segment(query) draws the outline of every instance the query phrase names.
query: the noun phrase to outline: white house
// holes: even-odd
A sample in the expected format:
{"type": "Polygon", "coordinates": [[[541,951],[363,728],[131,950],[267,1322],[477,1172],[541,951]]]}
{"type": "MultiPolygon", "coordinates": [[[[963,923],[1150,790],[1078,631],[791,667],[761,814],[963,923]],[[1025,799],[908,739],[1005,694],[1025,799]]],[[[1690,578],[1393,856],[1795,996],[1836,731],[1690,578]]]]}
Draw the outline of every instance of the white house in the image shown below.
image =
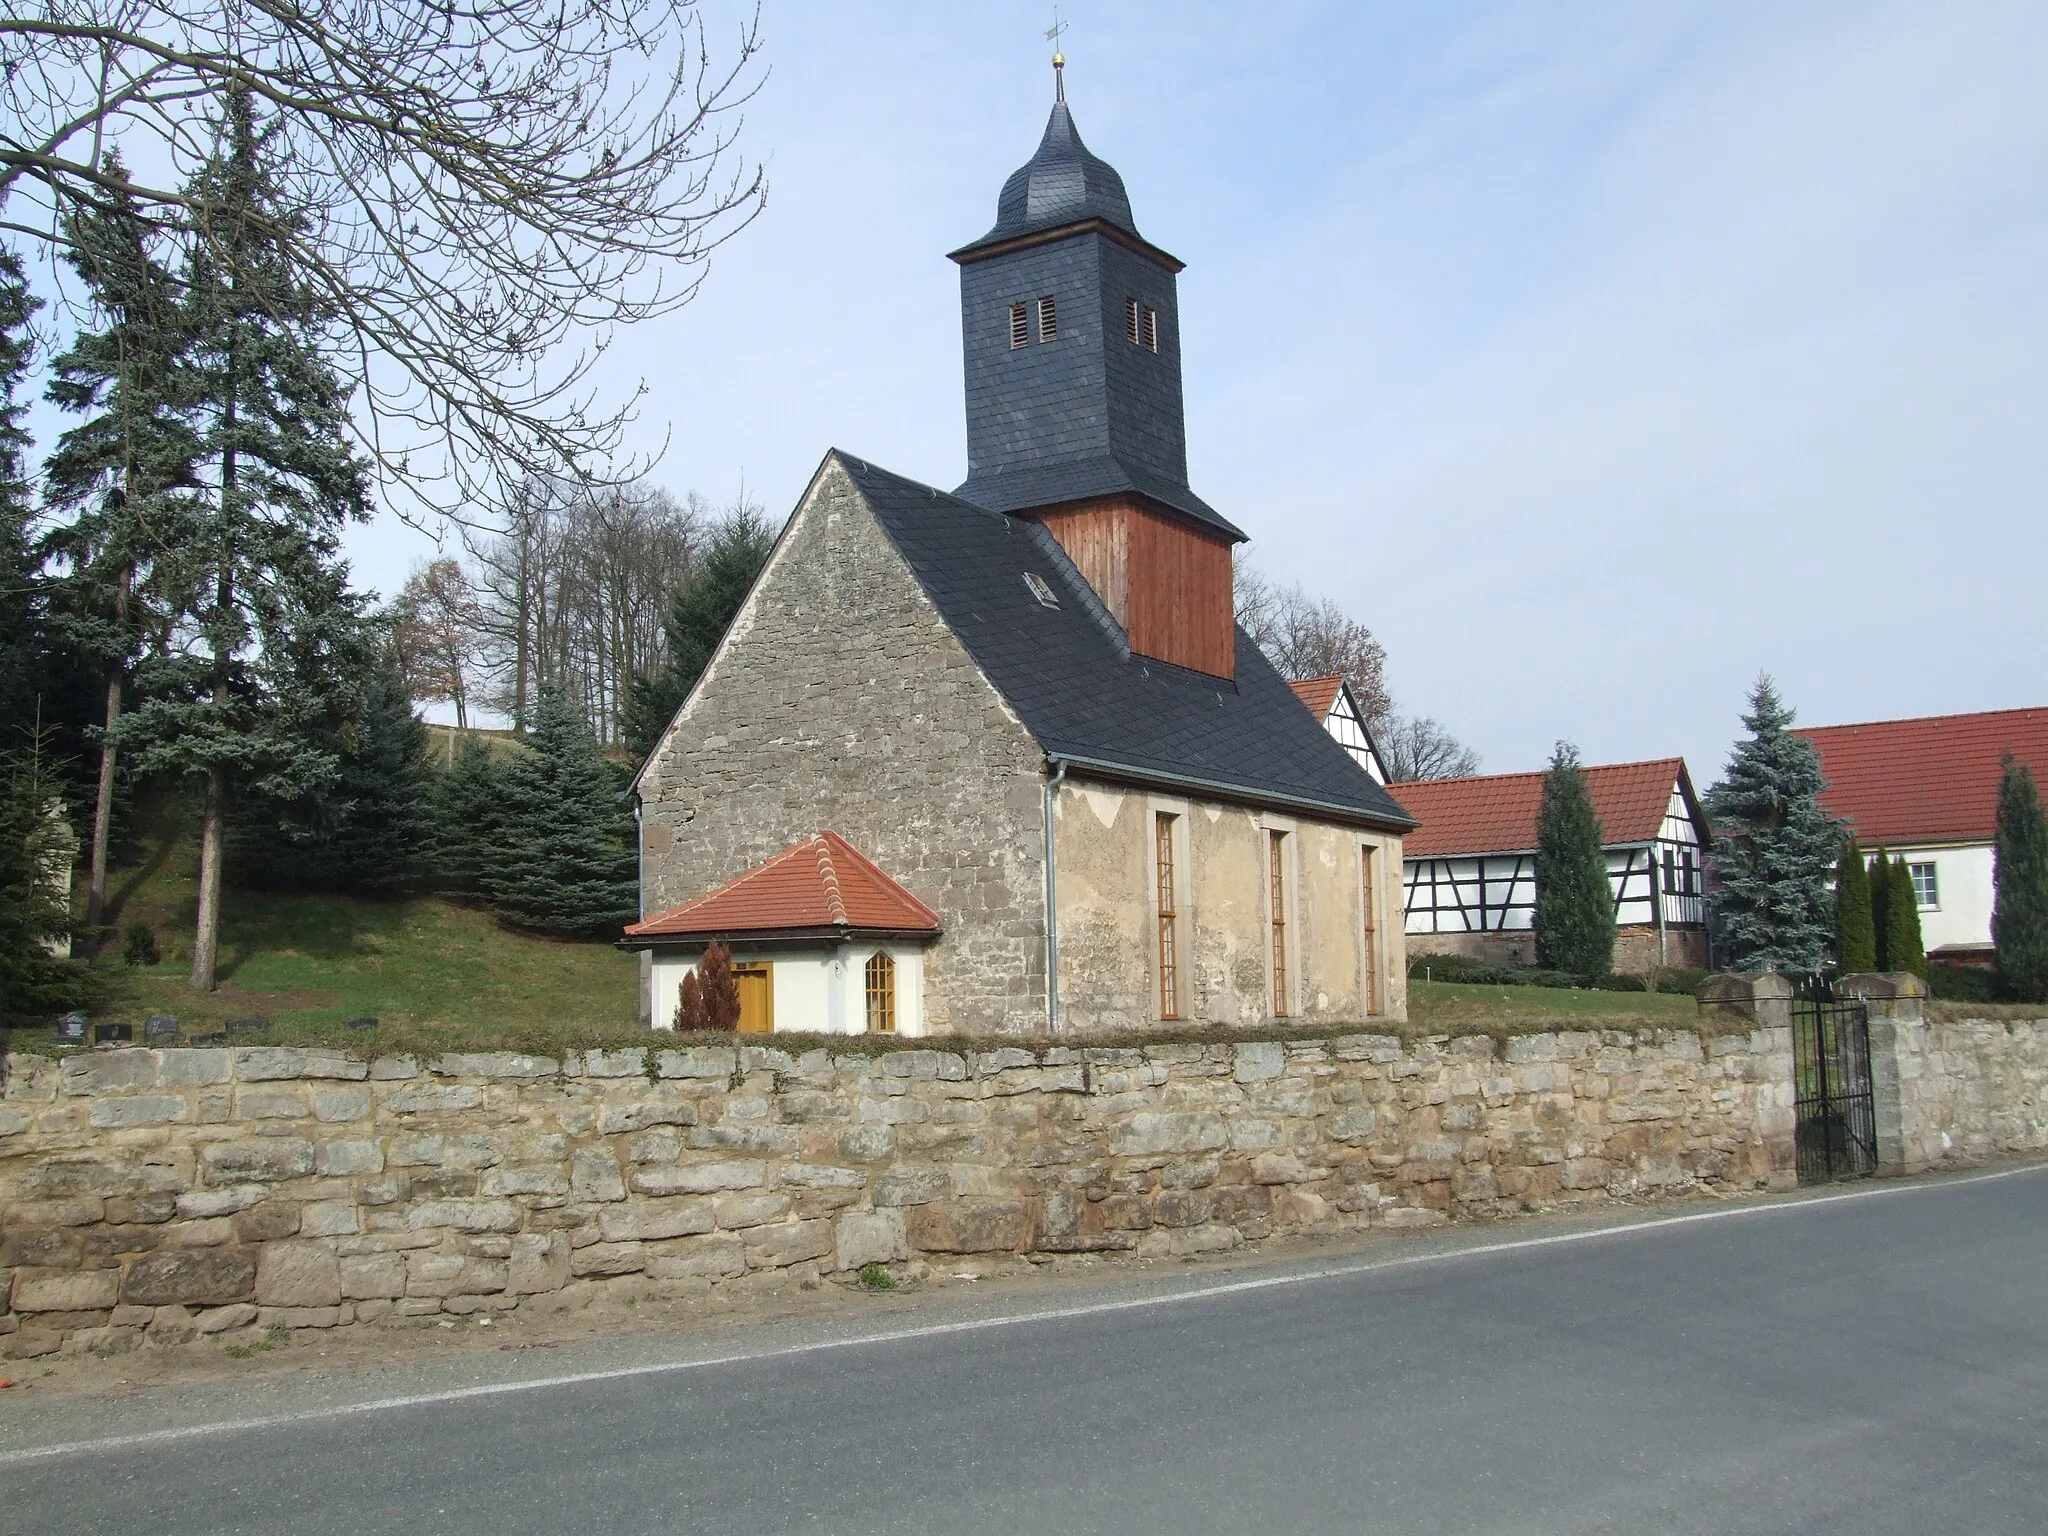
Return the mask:
{"type": "MultiPolygon", "coordinates": [[[[1544,774],[1537,772],[1403,783],[1397,788],[1404,804],[1422,823],[1404,842],[1406,932],[1410,954],[1453,953],[1504,964],[1534,963],[1535,843],[1544,774]]],[[[1637,973],[1667,966],[1702,968],[1708,963],[1704,908],[1705,856],[1711,837],[1682,758],[1585,768],[1588,789],[1603,830],[1617,925],[1615,969],[1637,973]]]]}
{"type": "Polygon", "coordinates": [[[924,953],[941,929],[936,915],[835,832],[814,834],[704,895],[628,927],[624,947],[650,951],[654,1028],[673,1029],[684,978],[695,970],[712,942],[727,944],[740,999],[740,1032],[882,1033],[924,1035],[924,953]]]}
{"type": "Polygon", "coordinates": [[[1386,785],[1389,777],[1360,705],[1350,685],[1340,675],[1292,680],[1290,685],[1302,702],[1331,735],[1376,783],[1386,785]]]}
{"type": "Polygon", "coordinates": [[[1924,946],[1931,960],[1986,964],[1992,959],[1993,845],[2003,756],[2008,752],[2032,769],[2038,784],[2048,777],[2048,709],[2032,708],[1796,730],[1817,749],[1827,784],[1822,804],[1850,825],[1867,854],[1881,850],[1905,858],[1918,898],[1924,946]]]}

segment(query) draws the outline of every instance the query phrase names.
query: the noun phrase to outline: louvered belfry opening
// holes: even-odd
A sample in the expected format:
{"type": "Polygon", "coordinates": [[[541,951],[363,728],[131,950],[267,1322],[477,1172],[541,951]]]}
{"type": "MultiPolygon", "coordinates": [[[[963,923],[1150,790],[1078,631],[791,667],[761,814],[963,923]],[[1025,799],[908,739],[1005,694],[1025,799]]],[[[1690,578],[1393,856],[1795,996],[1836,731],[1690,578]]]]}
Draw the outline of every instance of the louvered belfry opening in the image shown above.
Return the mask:
{"type": "Polygon", "coordinates": [[[1133,654],[1233,680],[1236,649],[1230,551],[1245,536],[1189,488],[1175,281],[1183,263],[1139,235],[1120,175],[1083,145],[1066,102],[1056,103],[1037,153],[1002,187],[995,228],[951,255],[961,268],[969,475],[957,494],[989,510],[1043,521],[1126,632],[1133,654]]]}

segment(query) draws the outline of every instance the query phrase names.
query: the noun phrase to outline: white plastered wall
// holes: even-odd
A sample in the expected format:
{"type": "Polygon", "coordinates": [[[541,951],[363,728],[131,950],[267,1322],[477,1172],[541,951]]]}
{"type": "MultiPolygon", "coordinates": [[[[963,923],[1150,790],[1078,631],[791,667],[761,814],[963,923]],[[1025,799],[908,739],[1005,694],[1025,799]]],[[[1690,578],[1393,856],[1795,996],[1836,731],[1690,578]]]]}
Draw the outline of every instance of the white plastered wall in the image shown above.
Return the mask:
{"type": "MultiPolygon", "coordinates": [[[[866,1032],[865,966],[877,950],[890,954],[896,966],[896,1034],[917,1037],[927,1033],[923,997],[923,947],[917,943],[868,941],[827,948],[818,947],[750,950],[735,955],[735,962],[771,964],[775,1032],[858,1034],[866,1032]]],[[[683,978],[695,969],[701,950],[678,948],[652,951],[653,1028],[672,1029],[683,978]]]]}

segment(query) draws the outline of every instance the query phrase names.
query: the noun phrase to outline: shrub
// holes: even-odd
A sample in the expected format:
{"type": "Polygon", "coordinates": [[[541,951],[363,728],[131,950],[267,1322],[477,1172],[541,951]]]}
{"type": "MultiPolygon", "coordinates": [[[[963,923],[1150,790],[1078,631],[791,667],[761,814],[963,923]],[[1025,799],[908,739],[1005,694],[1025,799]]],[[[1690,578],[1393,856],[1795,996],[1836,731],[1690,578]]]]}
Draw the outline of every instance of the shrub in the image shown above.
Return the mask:
{"type": "Polygon", "coordinates": [[[2008,991],[1999,972],[1991,969],[1940,962],[1929,962],[1927,979],[1930,993],[1935,999],[1961,1002],[1994,1003],[2006,1000],[2008,991]]]}
{"type": "Polygon", "coordinates": [[[1694,995],[1698,987],[1711,973],[1705,970],[1680,968],[1661,971],[1657,973],[1654,990],[1660,993],[1672,995],[1694,995]]]}
{"type": "Polygon", "coordinates": [[[701,989],[706,1029],[719,1032],[736,1030],[740,1017],[740,1004],[736,984],[731,972],[729,948],[721,943],[714,943],[708,947],[699,963],[696,973],[701,989]]]}
{"type": "Polygon", "coordinates": [[[153,966],[159,963],[160,955],[152,930],[146,923],[136,922],[128,925],[125,931],[123,954],[124,963],[130,966],[153,966]]]}
{"type": "Polygon", "coordinates": [[[674,1029],[684,1032],[703,1032],[711,1029],[697,972],[693,970],[685,975],[680,987],[679,1002],[673,1018],[674,1029]]]}

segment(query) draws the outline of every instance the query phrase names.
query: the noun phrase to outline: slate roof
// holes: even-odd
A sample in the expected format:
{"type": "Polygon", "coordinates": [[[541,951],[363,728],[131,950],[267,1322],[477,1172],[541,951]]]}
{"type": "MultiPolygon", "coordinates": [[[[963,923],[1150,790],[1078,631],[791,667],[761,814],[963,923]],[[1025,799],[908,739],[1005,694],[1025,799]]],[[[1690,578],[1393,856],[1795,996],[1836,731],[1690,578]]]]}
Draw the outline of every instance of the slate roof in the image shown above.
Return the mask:
{"type": "Polygon", "coordinates": [[[825,831],[806,838],[703,896],[626,927],[627,939],[720,937],[772,933],[938,933],[938,916],[836,832],[825,831]]]}
{"type": "MultiPolygon", "coordinates": [[[[1422,825],[1403,841],[1404,858],[1448,857],[1532,851],[1534,847],[1544,773],[1533,772],[1402,783],[1397,786],[1403,802],[1422,825]]],[[[1658,836],[1675,783],[1689,785],[1682,757],[1624,764],[1591,766],[1584,769],[1590,795],[1608,847],[1649,842],[1658,836]]]]}
{"type": "Polygon", "coordinates": [[[1201,527],[1237,543],[1249,537],[1183,483],[1147,471],[1109,453],[1089,458],[1020,467],[993,467],[974,476],[957,488],[956,495],[994,512],[1012,512],[1113,495],[1138,493],[1182,514],[1201,527]]]}
{"type": "Polygon", "coordinates": [[[2008,751],[2031,768],[2038,783],[2048,790],[2048,708],[2030,708],[1793,730],[1817,748],[1828,787],[1820,797],[1826,809],[1850,822],[1865,847],[1898,842],[1989,841],[1994,837],[2003,754],[2008,751]]]}
{"type": "Polygon", "coordinates": [[[1048,530],[1036,522],[995,512],[834,451],[950,629],[1049,757],[1115,777],[1267,805],[1325,813],[1391,829],[1405,828],[1412,818],[1311,716],[1254,643],[1238,629],[1234,683],[1131,654],[1124,633],[1048,530]],[[1058,597],[1059,608],[1045,608],[1023,580],[1027,573],[1038,575],[1058,597]]]}
{"type": "Polygon", "coordinates": [[[955,255],[964,255],[981,247],[1097,218],[1134,237],[1138,236],[1124,184],[1115,169],[1088,150],[1079,135],[1066,102],[1058,101],[1052,109],[1041,143],[1031,159],[1008,178],[999,196],[997,222],[987,234],[955,255]]]}

